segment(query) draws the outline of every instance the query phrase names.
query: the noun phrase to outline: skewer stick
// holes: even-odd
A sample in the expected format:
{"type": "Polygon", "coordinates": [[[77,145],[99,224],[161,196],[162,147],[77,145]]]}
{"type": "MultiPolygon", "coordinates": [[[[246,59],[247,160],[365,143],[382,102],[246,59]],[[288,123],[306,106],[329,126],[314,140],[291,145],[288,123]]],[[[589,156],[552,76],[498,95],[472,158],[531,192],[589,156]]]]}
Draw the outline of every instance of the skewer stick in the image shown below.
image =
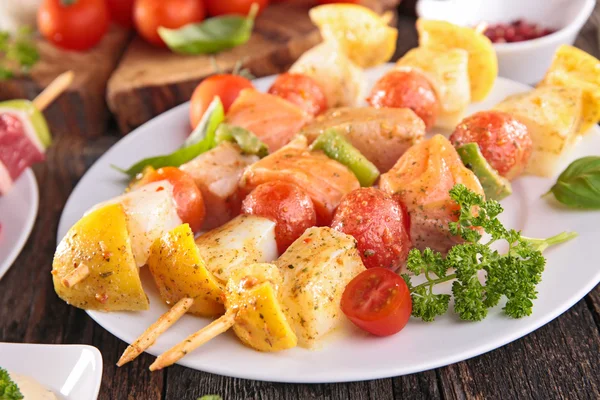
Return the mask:
{"type": "Polygon", "coordinates": [[[33,103],[38,110],[42,111],[48,106],[68,88],[71,84],[73,80],[74,76],[73,71],[68,71],[61,74],[50,83],[33,101],[33,103]]]}
{"type": "Polygon", "coordinates": [[[159,356],[150,367],[150,371],[154,371],[162,369],[175,363],[183,357],[217,336],[231,328],[235,323],[235,319],[237,315],[237,310],[228,310],[225,314],[207,326],[187,337],[187,338],[159,356]]]}
{"type": "Polygon", "coordinates": [[[61,281],[62,285],[68,288],[74,286],[78,283],[85,279],[90,273],[90,269],[87,265],[82,263],[65,276],[61,281]]]}
{"type": "Polygon", "coordinates": [[[475,32],[479,34],[484,34],[488,27],[489,26],[487,22],[483,21],[482,21],[474,28],[475,32]]]}
{"type": "Polygon", "coordinates": [[[194,303],[193,298],[183,298],[176,303],[172,308],[165,313],[143,333],[130,345],[126,349],[117,363],[119,367],[135,359],[143,352],[155,343],[159,336],[163,334],[168,329],[186,313],[194,303]]]}

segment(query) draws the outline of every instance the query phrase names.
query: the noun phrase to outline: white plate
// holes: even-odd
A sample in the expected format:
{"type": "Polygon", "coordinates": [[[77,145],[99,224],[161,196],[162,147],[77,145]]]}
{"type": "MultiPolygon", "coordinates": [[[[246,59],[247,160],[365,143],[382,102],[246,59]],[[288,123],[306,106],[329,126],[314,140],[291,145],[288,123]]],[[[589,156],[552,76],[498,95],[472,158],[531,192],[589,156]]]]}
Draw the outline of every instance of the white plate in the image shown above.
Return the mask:
{"type": "MultiPolygon", "coordinates": [[[[508,226],[523,230],[527,236],[544,237],[566,230],[577,230],[580,234],[577,240],[547,251],[548,261],[532,316],[518,320],[510,319],[503,315],[500,307],[491,310],[487,319],[478,323],[461,322],[451,312],[430,324],[412,320],[401,333],[387,338],[377,338],[365,335],[352,327],[336,332],[317,350],[311,351],[299,348],[277,353],[261,353],[245,347],[230,333],[221,336],[181,360],[180,364],[196,369],[229,376],[260,380],[290,382],[334,382],[373,379],[413,373],[457,362],[489,351],[521,337],[554,319],[589,292],[600,281],[600,270],[591,254],[599,240],[600,212],[578,212],[554,206],[540,196],[548,190],[554,179],[523,177],[514,182],[514,194],[502,202],[506,209],[502,219],[508,226]]],[[[188,131],[188,104],[175,108],[151,121],[123,139],[98,160],[81,180],[68,200],[59,225],[58,238],[62,238],[70,227],[94,204],[120,194],[125,187],[121,176],[109,164],[126,167],[143,157],[160,154],[176,149],[183,141],[188,131]]],[[[151,302],[150,311],[138,313],[114,313],[88,312],[91,317],[114,335],[130,343],[167,309],[158,296],[146,269],[142,273],[145,288],[151,302]]],[[[158,355],[210,321],[186,315],[150,349],[150,353],[158,355]]],[[[499,78],[487,101],[470,106],[469,112],[488,109],[510,94],[530,90],[527,86],[499,78]]],[[[564,164],[575,158],[600,152],[600,131],[596,126],[564,164]]],[[[381,76],[388,66],[383,66],[367,72],[371,83],[381,76]]],[[[264,91],[274,79],[270,77],[257,80],[254,84],[264,91]]]]}
{"type": "Polygon", "coordinates": [[[45,387],[51,390],[62,400],[97,400],[101,382],[103,365],[101,354],[95,347],[84,345],[56,345],[9,343],[0,343],[0,367],[4,368],[11,372],[31,377],[45,387]]]}
{"type": "Polygon", "coordinates": [[[0,280],[7,271],[19,254],[26,242],[30,234],[34,224],[38,209],[39,197],[38,192],[38,188],[35,177],[31,169],[27,169],[19,178],[7,195],[0,197],[0,280]]]}

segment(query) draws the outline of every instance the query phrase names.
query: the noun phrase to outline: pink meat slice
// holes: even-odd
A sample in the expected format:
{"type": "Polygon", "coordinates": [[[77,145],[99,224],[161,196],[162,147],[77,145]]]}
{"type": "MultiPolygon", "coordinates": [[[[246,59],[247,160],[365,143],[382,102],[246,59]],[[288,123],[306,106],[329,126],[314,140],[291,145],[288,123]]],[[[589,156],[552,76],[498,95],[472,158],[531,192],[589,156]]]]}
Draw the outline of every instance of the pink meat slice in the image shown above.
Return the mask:
{"type": "Polygon", "coordinates": [[[12,186],[13,182],[8,171],[8,170],[0,160],[0,196],[5,194],[9,191],[12,186]]]}
{"type": "Polygon", "coordinates": [[[0,114],[0,161],[3,165],[8,173],[9,177],[14,181],[19,177],[24,170],[34,163],[43,161],[45,157],[44,153],[38,148],[25,131],[25,127],[22,121],[17,115],[9,113],[0,114]]]}

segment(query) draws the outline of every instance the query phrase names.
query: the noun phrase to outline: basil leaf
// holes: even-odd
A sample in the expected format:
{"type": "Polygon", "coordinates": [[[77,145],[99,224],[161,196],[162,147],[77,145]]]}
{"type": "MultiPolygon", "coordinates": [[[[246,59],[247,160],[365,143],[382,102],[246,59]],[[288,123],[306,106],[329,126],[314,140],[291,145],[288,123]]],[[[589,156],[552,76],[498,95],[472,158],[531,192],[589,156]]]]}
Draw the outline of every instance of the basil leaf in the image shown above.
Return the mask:
{"type": "Polygon", "coordinates": [[[261,159],[269,154],[268,147],[252,132],[244,128],[223,123],[218,128],[216,132],[215,140],[217,144],[225,141],[236,142],[242,151],[247,154],[258,155],[261,159]]]}
{"type": "Polygon", "coordinates": [[[198,125],[190,135],[186,141],[183,147],[169,154],[147,158],[138,162],[126,170],[113,166],[117,170],[126,174],[133,178],[147,166],[150,166],[156,169],[168,166],[173,166],[177,167],[185,163],[190,161],[199,155],[214,148],[216,144],[215,135],[217,128],[224,120],[224,112],[222,104],[219,98],[215,97],[198,125]]]}
{"type": "Polygon", "coordinates": [[[170,29],[163,27],[158,28],[159,35],[171,50],[178,53],[189,54],[206,54],[215,53],[238,46],[247,42],[251,35],[258,6],[253,4],[248,16],[228,15],[220,17],[213,17],[199,23],[189,24],[177,29],[170,29]]]}
{"type": "Polygon", "coordinates": [[[576,208],[593,209],[600,209],[600,156],[587,156],[574,161],[560,175],[556,183],[550,190],[558,201],[567,206],[576,208]]]}

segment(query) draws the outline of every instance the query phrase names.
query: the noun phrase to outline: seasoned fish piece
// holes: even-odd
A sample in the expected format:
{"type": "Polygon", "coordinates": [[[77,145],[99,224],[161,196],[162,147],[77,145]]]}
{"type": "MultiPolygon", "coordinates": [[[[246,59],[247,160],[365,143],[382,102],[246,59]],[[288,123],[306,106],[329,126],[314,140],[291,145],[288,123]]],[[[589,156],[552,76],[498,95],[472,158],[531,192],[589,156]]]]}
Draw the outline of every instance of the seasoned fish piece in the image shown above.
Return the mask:
{"type": "Polygon", "coordinates": [[[384,108],[363,107],[359,108],[341,108],[329,110],[303,127],[302,133],[307,136],[309,143],[315,140],[318,135],[331,128],[344,135],[351,143],[356,148],[383,173],[388,171],[408,148],[421,141],[425,133],[425,126],[423,122],[412,110],[403,108],[384,108]]]}

